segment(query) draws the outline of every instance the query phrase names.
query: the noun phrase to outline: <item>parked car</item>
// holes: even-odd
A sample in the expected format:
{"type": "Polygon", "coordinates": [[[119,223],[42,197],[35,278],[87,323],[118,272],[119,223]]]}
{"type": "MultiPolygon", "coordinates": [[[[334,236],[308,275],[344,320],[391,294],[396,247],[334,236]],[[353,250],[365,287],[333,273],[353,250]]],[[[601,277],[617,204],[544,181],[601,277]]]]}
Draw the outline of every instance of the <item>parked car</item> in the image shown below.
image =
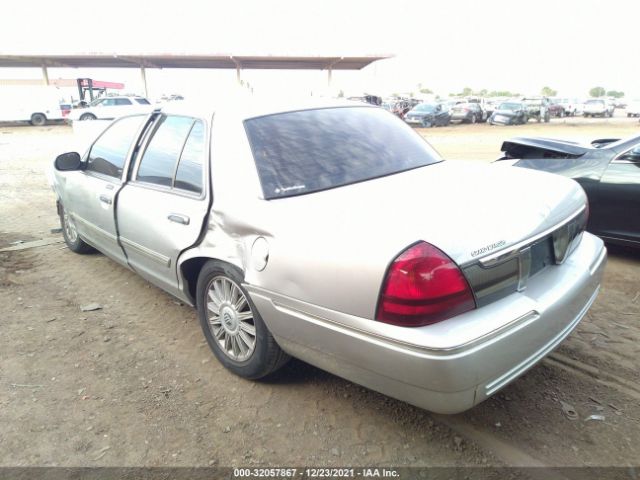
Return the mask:
{"type": "Polygon", "coordinates": [[[90,103],[88,107],[74,109],[66,117],[68,121],[75,121],[80,120],[82,121],[99,119],[104,120],[110,120],[124,116],[139,113],[149,113],[154,108],[146,98],[137,96],[114,96],[112,97],[105,97],[99,98],[90,103]]]}
{"type": "Polygon", "coordinates": [[[587,219],[586,197],[578,184],[562,177],[517,169],[500,169],[478,162],[447,162],[404,122],[380,108],[350,103],[263,104],[253,100],[247,105],[238,102],[215,109],[175,101],[148,115],[129,116],[114,121],[83,155],[73,151],[56,157],[52,179],[65,242],[71,251],[84,254],[94,247],[196,309],[206,339],[218,361],[235,374],[255,380],[280,368],[290,355],[380,392],[436,412],[462,412],[492,395],[543,358],[577,326],[597,295],[606,257],[602,240],[582,231],[587,219]]]}
{"type": "Polygon", "coordinates": [[[524,124],[528,122],[528,110],[527,105],[522,102],[512,101],[501,103],[489,119],[489,125],[496,125],[500,124],[504,125],[511,125],[524,124]]]}
{"type": "Polygon", "coordinates": [[[458,103],[451,108],[450,112],[451,116],[450,120],[453,122],[468,123],[475,123],[483,121],[483,112],[479,103],[458,103]]]}
{"type": "Polygon", "coordinates": [[[565,115],[565,109],[558,99],[553,99],[552,97],[549,101],[548,108],[550,116],[555,117],[564,117],[565,115]]]}
{"type": "Polygon", "coordinates": [[[576,180],[584,189],[589,200],[590,214],[587,230],[608,242],[640,247],[640,156],[640,135],[623,140],[609,139],[595,140],[592,144],[586,145],[558,140],[538,138],[514,138],[503,143],[502,148],[504,155],[501,160],[516,166],[559,174],[576,180]]]}
{"type": "Polygon", "coordinates": [[[601,99],[590,99],[585,102],[583,112],[584,117],[592,117],[596,116],[607,117],[612,117],[614,112],[613,106],[605,100],[601,99]]]}
{"type": "Polygon", "coordinates": [[[409,124],[415,126],[419,126],[427,128],[435,126],[449,125],[451,117],[447,109],[440,104],[423,103],[416,106],[405,115],[405,121],[409,124]]]}
{"type": "Polygon", "coordinates": [[[635,99],[637,100],[633,100],[627,105],[626,110],[627,117],[640,117],[640,99],[635,99]]]}

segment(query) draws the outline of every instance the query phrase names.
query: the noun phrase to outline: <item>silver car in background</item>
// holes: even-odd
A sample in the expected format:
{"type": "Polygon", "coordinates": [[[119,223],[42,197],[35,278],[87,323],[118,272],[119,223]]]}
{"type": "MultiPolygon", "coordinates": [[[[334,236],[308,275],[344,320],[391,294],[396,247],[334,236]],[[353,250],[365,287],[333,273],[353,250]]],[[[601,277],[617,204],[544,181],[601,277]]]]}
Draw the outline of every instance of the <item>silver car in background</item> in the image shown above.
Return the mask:
{"type": "Polygon", "coordinates": [[[458,413],[483,401],[543,358],[576,327],[597,296],[606,258],[603,242],[584,231],[588,213],[585,195],[577,183],[562,177],[523,169],[499,169],[489,165],[445,161],[411,128],[383,109],[362,104],[342,103],[264,104],[256,102],[207,110],[182,104],[169,105],[148,115],[127,117],[114,121],[83,156],[73,152],[56,158],[53,184],[66,243],[78,254],[97,249],[188,304],[196,306],[205,337],[218,360],[231,371],[246,378],[261,378],[276,370],[292,356],[377,391],[436,412],[458,413]]]}

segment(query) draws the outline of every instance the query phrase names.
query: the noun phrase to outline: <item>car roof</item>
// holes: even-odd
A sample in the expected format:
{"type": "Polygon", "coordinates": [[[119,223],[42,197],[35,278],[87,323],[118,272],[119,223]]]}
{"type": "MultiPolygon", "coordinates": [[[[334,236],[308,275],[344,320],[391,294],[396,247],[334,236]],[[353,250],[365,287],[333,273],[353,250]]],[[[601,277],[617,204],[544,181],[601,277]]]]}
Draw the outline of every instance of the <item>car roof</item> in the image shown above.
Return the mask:
{"type": "Polygon", "coordinates": [[[316,97],[299,99],[263,98],[250,96],[213,100],[185,101],[168,102],[159,106],[160,111],[167,114],[193,116],[203,118],[210,118],[216,113],[231,113],[242,120],[262,116],[302,110],[355,106],[376,108],[377,107],[363,102],[316,97]]]}

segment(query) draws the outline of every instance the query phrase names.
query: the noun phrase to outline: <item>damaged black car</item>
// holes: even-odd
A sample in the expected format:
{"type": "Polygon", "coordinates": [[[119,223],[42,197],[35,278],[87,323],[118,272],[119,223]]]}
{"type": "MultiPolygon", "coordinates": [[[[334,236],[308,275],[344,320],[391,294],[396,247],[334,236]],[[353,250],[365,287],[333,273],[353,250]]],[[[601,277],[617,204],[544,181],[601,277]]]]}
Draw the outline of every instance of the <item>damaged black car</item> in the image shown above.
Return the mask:
{"type": "Polygon", "coordinates": [[[528,122],[528,112],[526,104],[519,102],[511,101],[501,103],[498,107],[492,114],[488,121],[490,125],[513,125],[524,124],[528,122]]]}
{"type": "Polygon", "coordinates": [[[587,230],[600,237],[606,242],[640,248],[640,135],[625,139],[600,139],[585,145],[575,142],[533,137],[528,138],[520,137],[503,142],[502,149],[504,156],[498,160],[498,164],[515,166],[559,174],[576,180],[583,188],[589,200],[590,214],[587,230]]]}

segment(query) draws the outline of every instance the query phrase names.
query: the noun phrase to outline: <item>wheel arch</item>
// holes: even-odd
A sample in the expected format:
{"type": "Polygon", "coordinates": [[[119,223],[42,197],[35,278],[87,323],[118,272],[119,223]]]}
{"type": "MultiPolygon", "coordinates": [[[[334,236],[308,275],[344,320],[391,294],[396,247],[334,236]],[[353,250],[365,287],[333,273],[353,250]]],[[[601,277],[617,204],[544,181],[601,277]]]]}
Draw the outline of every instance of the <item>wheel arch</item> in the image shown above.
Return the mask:
{"type": "Polygon", "coordinates": [[[215,261],[227,264],[238,269],[244,274],[244,268],[240,263],[228,258],[220,258],[210,255],[200,254],[194,253],[193,255],[179,260],[178,268],[179,284],[183,292],[193,305],[196,305],[196,296],[198,278],[201,271],[205,264],[210,261],[215,261]]]}

